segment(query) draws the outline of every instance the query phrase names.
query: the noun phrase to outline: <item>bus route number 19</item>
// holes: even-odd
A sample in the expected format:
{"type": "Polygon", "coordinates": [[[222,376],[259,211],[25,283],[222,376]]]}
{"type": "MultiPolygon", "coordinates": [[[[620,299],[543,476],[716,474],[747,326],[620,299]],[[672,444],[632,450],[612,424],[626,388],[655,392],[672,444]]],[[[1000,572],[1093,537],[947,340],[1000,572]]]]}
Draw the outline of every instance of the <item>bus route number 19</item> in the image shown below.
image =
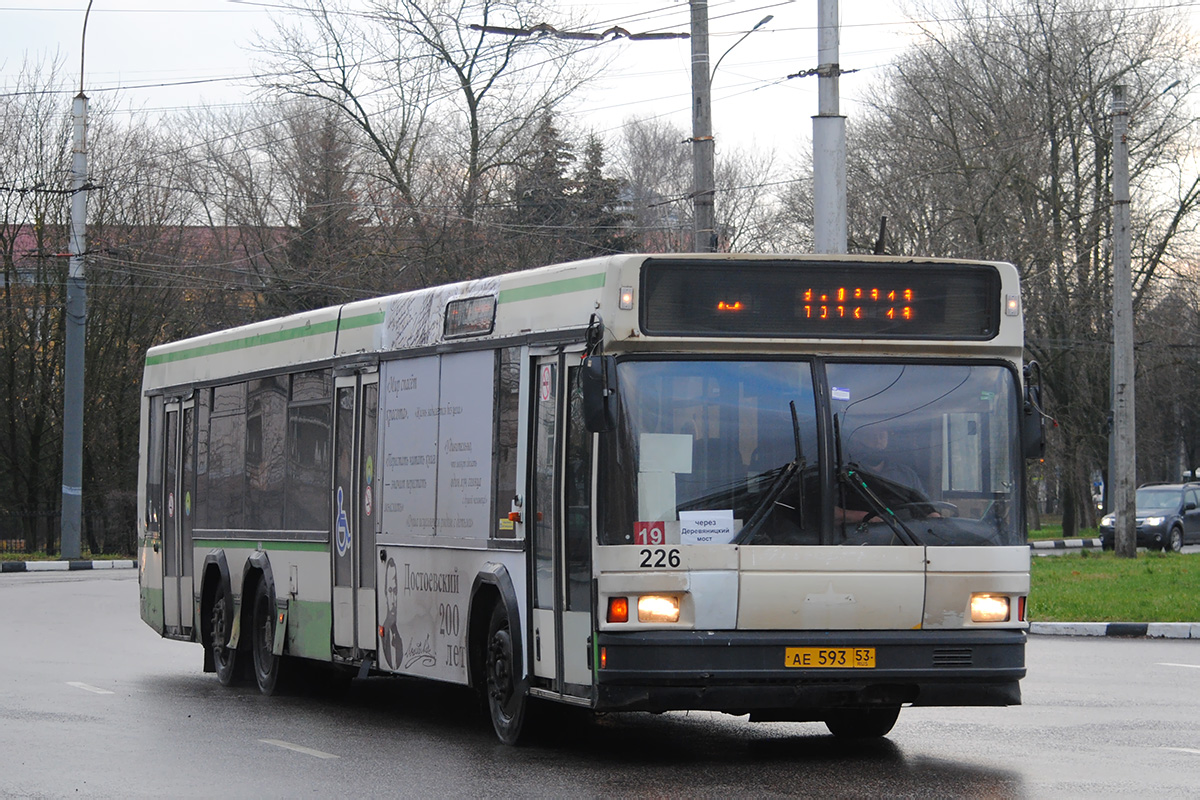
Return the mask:
{"type": "Polygon", "coordinates": [[[635,532],[634,543],[640,545],[662,545],[666,544],[665,522],[661,521],[653,521],[649,522],[635,522],[635,532]]]}

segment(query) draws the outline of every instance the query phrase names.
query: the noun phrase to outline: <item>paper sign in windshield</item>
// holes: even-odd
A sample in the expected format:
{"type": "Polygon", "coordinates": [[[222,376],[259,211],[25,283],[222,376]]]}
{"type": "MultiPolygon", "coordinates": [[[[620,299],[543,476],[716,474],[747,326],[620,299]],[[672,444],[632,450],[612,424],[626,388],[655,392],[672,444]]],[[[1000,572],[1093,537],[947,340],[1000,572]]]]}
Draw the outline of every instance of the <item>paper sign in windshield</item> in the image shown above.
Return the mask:
{"type": "Polygon", "coordinates": [[[733,510],[709,510],[707,511],[689,511],[679,512],[680,524],[680,544],[725,544],[731,542],[735,536],[733,510]]]}

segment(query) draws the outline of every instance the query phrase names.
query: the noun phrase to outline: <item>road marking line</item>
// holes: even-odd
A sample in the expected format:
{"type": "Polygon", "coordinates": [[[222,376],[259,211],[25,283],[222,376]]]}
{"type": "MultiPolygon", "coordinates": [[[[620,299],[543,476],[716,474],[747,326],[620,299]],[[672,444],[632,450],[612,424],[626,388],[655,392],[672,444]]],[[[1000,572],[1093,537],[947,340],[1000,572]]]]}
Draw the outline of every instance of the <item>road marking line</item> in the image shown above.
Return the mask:
{"type": "Polygon", "coordinates": [[[82,682],[67,682],[67,685],[97,694],[106,695],[114,694],[114,692],[96,687],[82,682]]]}
{"type": "Polygon", "coordinates": [[[1200,755],[1200,749],[1183,748],[1171,747],[1162,747],[1162,749],[1172,751],[1191,754],[1200,755]]]}
{"type": "Polygon", "coordinates": [[[259,739],[260,742],[319,758],[324,759],[337,759],[339,756],[284,741],[271,739],[259,739]]]}
{"type": "Polygon", "coordinates": [[[1165,662],[1157,662],[1157,665],[1164,666],[1182,667],[1187,668],[1200,669],[1200,665],[1194,664],[1188,664],[1165,662]]]}

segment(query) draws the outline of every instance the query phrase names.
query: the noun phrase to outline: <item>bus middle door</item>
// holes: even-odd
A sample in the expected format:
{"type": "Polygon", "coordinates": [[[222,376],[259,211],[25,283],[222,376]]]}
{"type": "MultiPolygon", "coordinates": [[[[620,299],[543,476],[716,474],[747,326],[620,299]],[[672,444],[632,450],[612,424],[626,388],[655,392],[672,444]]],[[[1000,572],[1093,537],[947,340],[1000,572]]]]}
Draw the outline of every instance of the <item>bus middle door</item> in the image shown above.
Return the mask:
{"type": "Polygon", "coordinates": [[[343,657],[358,658],[376,650],[375,531],[378,512],[375,502],[378,470],[376,465],[379,397],[377,372],[337,376],[335,386],[334,475],[333,498],[333,644],[343,657]]]}

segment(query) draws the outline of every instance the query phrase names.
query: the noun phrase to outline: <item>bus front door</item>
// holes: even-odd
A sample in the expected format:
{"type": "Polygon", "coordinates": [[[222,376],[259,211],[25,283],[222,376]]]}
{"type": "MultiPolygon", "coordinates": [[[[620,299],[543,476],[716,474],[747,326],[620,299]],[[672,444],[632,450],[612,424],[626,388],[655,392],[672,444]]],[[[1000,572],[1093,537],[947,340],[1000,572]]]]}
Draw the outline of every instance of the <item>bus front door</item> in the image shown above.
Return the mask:
{"type": "Polygon", "coordinates": [[[377,510],[374,500],[377,494],[377,441],[379,397],[377,372],[339,376],[336,380],[335,401],[333,516],[333,645],[342,657],[360,659],[376,650],[375,545],[377,510]]]}
{"type": "Polygon", "coordinates": [[[532,372],[533,422],[533,448],[530,460],[530,522],[532,570],[529,648],[534,687],[567,696],[589,699],[592,695],[590,640],[592,632],[591,604],[590,489],[592,435],[583,430],[581,409],[573,390],[578,367],[565,368],[565,364],[579,362],[577,354],[545,356],[535,359],[532,372]]]}

